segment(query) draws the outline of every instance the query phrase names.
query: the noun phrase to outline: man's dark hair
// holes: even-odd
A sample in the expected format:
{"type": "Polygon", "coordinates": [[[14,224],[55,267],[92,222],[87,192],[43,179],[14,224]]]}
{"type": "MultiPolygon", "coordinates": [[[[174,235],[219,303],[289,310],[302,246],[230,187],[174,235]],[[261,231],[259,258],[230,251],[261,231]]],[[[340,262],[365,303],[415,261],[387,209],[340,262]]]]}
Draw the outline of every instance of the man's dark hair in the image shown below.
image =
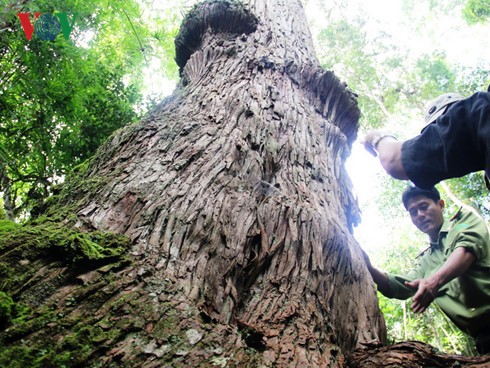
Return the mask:
{"type": "Polygon", "coordinates": [[[402,201],[406,209],[407,209],[408,201],[417,196],[423,196],[433,200],[435,202],[439,201],[441,197],[438,191],[435,187],[431,187],[430,189],[422,189],[412,185],[405,189],[405,190],[402,195],[402,201]]]}

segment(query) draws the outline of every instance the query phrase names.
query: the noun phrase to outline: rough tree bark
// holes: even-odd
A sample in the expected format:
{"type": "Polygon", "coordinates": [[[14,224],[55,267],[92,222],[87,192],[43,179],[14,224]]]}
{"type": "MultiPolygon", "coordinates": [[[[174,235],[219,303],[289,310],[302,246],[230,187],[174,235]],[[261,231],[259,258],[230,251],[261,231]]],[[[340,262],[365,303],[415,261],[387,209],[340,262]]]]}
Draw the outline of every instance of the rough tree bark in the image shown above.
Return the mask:
{"type": "Polygon", "coordinates": [[[342,352],[349,352],[360,342],[383,338],[384,330],[374,291],[350,231],[358,215],[343,163],[356,136],[359,113],[355,98],[334,75],[321,69],[315,56],[305,16],[299,1],[250,1],[245,8],[235,3],[213,1],[196,9],[187,17],[176,40],[176,59],[181,69],[182,82],[171,100],[158,107],[140,124],[118,135],[94,164],[89,174],[107,176],[111,179],[79,213],[80,220],[87,226],[127,235],[137,244],[135,252],[141,259],[140,267],[151,271],[153,278],[169,280],[167,287],[181,291],[187,302],[197,305],[210,319],[247,329],[253,336],[246,344],[263,352],[264,360],[281,364],[321,366],[342,363],[342,352]]]}
{"type": "Polygon", "coordinates": [[[195,7],[184,21],[176,41],[176,59],[181,69],[181,82],[172,96],[160,104],[140,123],[120,130],[104,145],[86,168],[80,167],[44,215],[28,228],[13,228],[0,244],[0,275],[4,293],[0,294],[1,362],[21,362],[19,366],[150,367],[340,367],[360,364],[384,342],[385,330],[373,285],[351,231],[358,218],[358,210],[343,164],[357,133],[359,113],[354,95],[332,73],[322,69],[316,59],[300,0],[250,0],[242,4],[228,1],[210,1],[195,7]],[[126,235],[127,241],[102,232],[126,235]],[[350,364],[346,357],[358,348],[350,364]]]}

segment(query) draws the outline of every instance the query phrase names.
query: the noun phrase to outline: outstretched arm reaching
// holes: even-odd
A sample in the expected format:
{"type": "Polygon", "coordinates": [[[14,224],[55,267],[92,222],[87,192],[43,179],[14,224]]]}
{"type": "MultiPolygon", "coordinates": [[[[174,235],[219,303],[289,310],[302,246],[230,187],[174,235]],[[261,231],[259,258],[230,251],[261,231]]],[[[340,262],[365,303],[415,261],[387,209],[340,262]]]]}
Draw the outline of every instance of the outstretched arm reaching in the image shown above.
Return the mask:
{"type": "Polygon", "coordinates": [[[384,294],[388,292],[389,288],[389,281],[387,275],[373,266],[372,265],[368,256],[365,252],[366,251],[362,250],[363,256],[367,266],[368,270],[372,276],[373,280],[377,285],[379,291],[384,294]]]}
{"type": "Polygon", "coordinates": [[[461,275],[468,270],[468,269],[476,259],[475,255],[469,250],[463,247],[458,247],[453,252],[442,267],[432,275],[424,279],[418,279],[411,282],[406,282],[405,285],[417,290],[417,291],[412,300],[411,308],[416,313],[421,313],[425,311],[430,304],[435,298],[436,294],[440,287],[444,285],[453,279],[461,275]]]}

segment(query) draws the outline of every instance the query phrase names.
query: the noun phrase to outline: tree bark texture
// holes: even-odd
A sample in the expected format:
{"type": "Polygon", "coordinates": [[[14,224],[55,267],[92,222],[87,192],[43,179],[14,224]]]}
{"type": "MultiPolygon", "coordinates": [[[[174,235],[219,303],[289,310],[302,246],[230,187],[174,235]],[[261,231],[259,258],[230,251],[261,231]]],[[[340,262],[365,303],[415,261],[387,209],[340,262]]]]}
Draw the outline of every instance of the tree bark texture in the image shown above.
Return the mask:
{"type": "Polygon", "coordinates": [[[483,368],[490,367],[490,355],[475,357],[468,357],[456,355],[450,355],[439,352],[433,347],[424,343],[415,341],[407,341],[388,346],[382,346],[378,344],[368,344],[358,349],[350,356],[349,365],[352,368],[440,368],[464,367],[471,368],[483,368]]]}
{"type": "Polygon", "coordinates": [[[83,185],[57,206],[76,206],[76,227],[84,231],[102,230],[125,235],[131,239],[130,264],[78,266],[41,262],[29,286],[19,287],[17,297],[34,307],[50,306],[64,315],[51,323],[50,329],[33,327],[26,333],[9,334],[17,338],[48,338],[61,345],[77,325],[78,318],[98,328],[100,344],[79,362],[81,366],[175,367],[180,366],[346,367],[346,355],[366,343],[385,340],[385,328],[373,285],[351,231],[359,218],[358,208],[343,164],[357,135],[359,113],[355,96],[331,72],[323,70],[316,59],[304,12],[299,0],[251,0],[243,3],[213,0],[195,7],[184,21],[176,42],[176,59],[181,69],[181,81],[175,92],[138,124],[119,131],[100,149],[81,181],[83,185]]]}
{"type": "Polygon", "coordinates": [[[213,320],[251,330],[256,335],[257,345],[271,361],[286,366],[322,366],[341,363],[342,354],[351,351],[361,342],[384,339],[384,326],[373,287],[352,234],[352,225],[358,221],[358,212],[344,164],[357,131],[359,113],[354,95],[330,72],[322,70],[316,60],[305,16],[299,1],[251,1],[244,7],[235,3],[213,1],[196,8],[186,19],[176,40],[177,54],[182,80],[174,95],[154,110],[138,126],[130,127],[114,137],[92,167],[90,175],[108,177],[108,181],[78,214],[84,226],[125,234],[136,244],[134,252],[141,269],[149,269],[155,279],[169,279],[172,290],[179,290],[213,320]]]}

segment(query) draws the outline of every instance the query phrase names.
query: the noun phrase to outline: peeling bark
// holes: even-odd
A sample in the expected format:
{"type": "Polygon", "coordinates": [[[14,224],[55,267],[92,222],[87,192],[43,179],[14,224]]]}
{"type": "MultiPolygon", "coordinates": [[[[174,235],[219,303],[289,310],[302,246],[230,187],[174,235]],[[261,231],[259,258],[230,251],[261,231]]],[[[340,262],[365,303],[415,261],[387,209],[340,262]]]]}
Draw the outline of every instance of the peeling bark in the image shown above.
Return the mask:
{"type": "Polygon", "coordinates": [[[195,7],[186,19],[176,40],[177,57],[182,79],[174,94],[154,109],[141,123],[120,130],[102,147],[81,179],[83,184],[57,204],[58,208],[76,206],[76,227],[84,231],[100,230],[126,235],[131,240],[130,265],[115,267],[95,265],[89,269],[49,263],[39,270],[35,284],[15,295],[28,305],[45,279],[57,280],[53,287],[43,292],[41,306],[62,314],[49,330],[33,328],[27,335],[18,333],[14,345],[29,338],[52,339],[60,351],[71,333],[83,323],[97,327],[99,346],[80,358],[80,365],[89,366],[117,364],[130,367],[203,366],[343,367],[348,354],[364,343],[385,340],[385,329],[373,284],[351,231],[360,214],[343,164],[357,135],[359,113],[355,95],[330,72],[323,70],[316,59],[300,0],[247,1],[242,6],[234,2],[212,1],[195,7]]]}
{"type": "Polygon", "coordinates": [[[475,357],[469,357],[445,354],[437,351],[434,347],[417,341],[408,341],[389,346],[382,346],[378,344],[367,344],[362,348],[355,351],[350,358],[349,365],[352,368],[424,368],[428,367],[439,368],[461,367],[474,368],[485,368],[490,366],[490,355],[475,357]]]}
{"type": "Polygon", "coordinates": [[[87,226],[125,234],[135,242],[140,266],[154,269],[154,278],[167,278],[209,317],[222,323],[246,327],[254,337],[252,345],[272,357],[275,363],[317,366],[340,362],[342,354],[355,348],[360,341],[383,340],[384,327],[373,288],[351,231],[359,215],[343,165],[357,132],[359,113],[354,95],[330,72],[322,70],[316,62],[302,7],[289,1],[250,2],[248,11],[222,1],[214,1],[196,8],[186,19],[176,42],[182,82],[173,97],[158,107],[138,126],[129,128],[113,139],[91,169],[90,176],[109,176],[109,182],[79,212],[79,217],[87,226]],[[237,32],[231,32],[229,18],[238,23],[237,32]]]}

